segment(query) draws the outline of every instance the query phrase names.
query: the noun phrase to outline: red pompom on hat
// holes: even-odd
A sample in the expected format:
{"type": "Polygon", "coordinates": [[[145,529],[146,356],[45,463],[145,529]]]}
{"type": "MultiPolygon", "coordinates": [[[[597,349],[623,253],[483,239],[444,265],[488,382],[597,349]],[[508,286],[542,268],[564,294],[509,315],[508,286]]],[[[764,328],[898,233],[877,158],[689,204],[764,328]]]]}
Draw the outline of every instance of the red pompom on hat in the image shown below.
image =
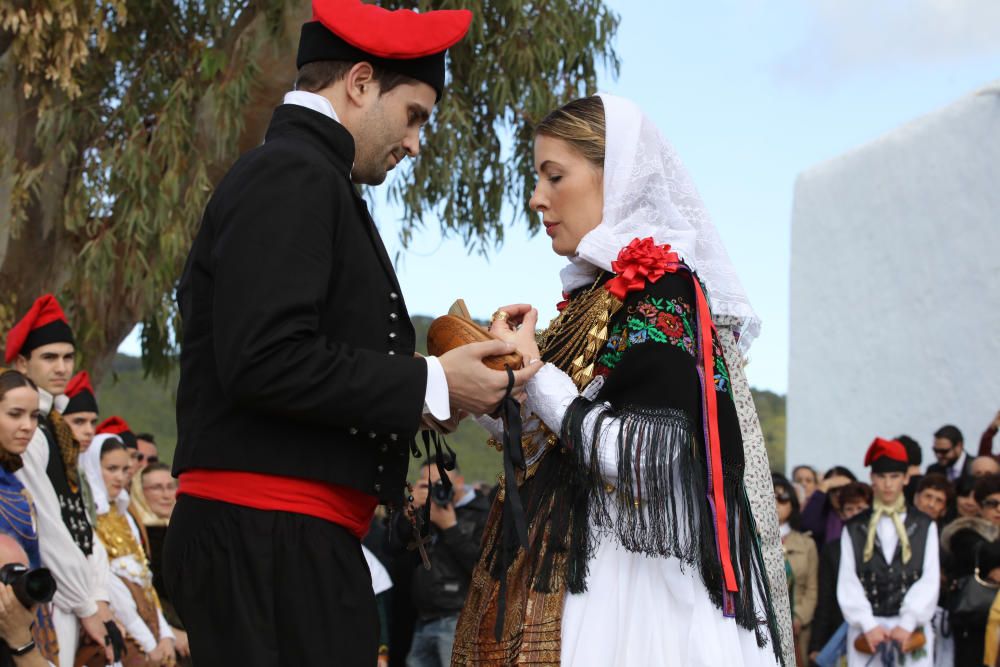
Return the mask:
{"type": "Polygon", "coordinates": [[[887,440],[876,437],[869,447],[864,460],[864,466],[871,466],[873,473],[901,472],[905,473],[909,466],[906,448],[902,443],[896,440],[887,440]]]}
{"type": "Polygon", "coordinates": [[[374,65],[424,82],[433,87],[439,100],[444,87],[445,69],[445,52],[467,34],[473,15],[469,10],[436,10],[423,13],[402,9],[392,11],[356,0],[313,0],[313,20],[303,24],[297,58],[297,67],[316,61],[370,62],[374,65]]]}
{"type": "Polygon", "coordinates": [[[63,342],[75,345],[73,334],[63,311],[55,297],[47,293],[37,299],[27,313],[9,332],[6,339],[5,362],[10,365],[19,355],[29,356],[32,350],[47,344],[63,342]]]}
{"type": "Polygon", "coordinates": [[[65,393],[70,399],[62,415],[83,412],[99,412],[96,397],[96,393],[93,388],[87,371],[81,371],[74,376],[66,386],[65,393]]]}
{"type": "Polygon", "coordinates": [[[119,437],[127,448],[137,449],[138,446],[136,437],[125,420],[117,416],[113,416],[106,419],[97,426],[97,434],[111,434],[119,437]]]}

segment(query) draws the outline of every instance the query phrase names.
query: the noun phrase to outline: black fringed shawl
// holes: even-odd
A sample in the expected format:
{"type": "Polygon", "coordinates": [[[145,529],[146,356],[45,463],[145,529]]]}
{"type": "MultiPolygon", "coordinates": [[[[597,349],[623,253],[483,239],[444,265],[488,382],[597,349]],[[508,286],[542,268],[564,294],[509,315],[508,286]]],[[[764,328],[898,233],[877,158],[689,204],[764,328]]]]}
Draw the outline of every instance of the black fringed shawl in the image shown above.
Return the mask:
{"type": "MultiPolygon", "coordinates": [[[[586,590],[587,564],[597,545],[597,533],[612,534],[627,550],[652,556],[671,557],[698,569],[713,604],[742,627],[755,632],[760,647],[769,641],[780,663],[783,659],[757,531],[743,484],[744,460],[742,437],[721,347],[715,339],[715,367],[704,375],[715,384],[730,551],[739,592],[726,593],[710,503],[707,494],[707,462],[695,295],[691,274],[685,271],[663,275],[658,281],[626,296],[624,305],[610,321],[608,343],[598,353],[594,376],[604,376],[604,384],[593,401],[579,396],[566,412],[560,435],[560,447],[547,453],[521,490],[530,524],[547,523],[549,530],[532,531],[529,574],[531,589],[545,593],[564,587],[574,594],[586,590]],[[617,474],[612,478],[602,473],[597,454],[601,433],[617,425],[617,474]]],[[[496,577],[499,559],[491,559],[496,577]]]]}

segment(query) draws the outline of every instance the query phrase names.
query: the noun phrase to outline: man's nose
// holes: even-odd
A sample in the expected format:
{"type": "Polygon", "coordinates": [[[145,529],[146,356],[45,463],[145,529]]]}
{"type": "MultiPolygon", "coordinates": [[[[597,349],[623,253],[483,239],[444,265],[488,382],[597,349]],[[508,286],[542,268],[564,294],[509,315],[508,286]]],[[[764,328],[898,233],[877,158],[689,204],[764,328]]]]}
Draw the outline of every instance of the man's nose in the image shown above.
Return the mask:
{"type": "Polygon", "coordinates": [[[420,150],[420,133],[419,128],[415,130],[411,130],[404,139],[402,145],[407,154],[411,157],[418,157],[420,150]]]}

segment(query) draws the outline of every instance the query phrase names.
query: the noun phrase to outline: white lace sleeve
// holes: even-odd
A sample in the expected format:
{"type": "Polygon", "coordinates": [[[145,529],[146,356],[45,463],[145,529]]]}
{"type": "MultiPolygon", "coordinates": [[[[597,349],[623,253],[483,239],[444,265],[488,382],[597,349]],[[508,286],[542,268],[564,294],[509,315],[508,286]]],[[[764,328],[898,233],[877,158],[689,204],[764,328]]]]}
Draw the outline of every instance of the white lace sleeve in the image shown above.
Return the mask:
{"type": "Polygon", "coordinates": [[[500,419],[496,419],[487,415],[476,416],[475,418],[478,424],[487,431],[490,436],[496,439],[502,438],[503,432],[503,424],[500,419]]]}
{"type": "MultiPolygon", "coordinates": [[[[603,377],[599,377],[589,384],[582,393],[578,391],[572,379],[564,372],[551,364],[547,364],[527,383],[527,409],[541,419],[545,426],[555,433],[560,433],[566,412],[572,402],[580,396],[592,401],[603,385],[603,377]]],[[[617,443],[621,428],[621,420],[613,417],[602,420],[600,437],[596,449],[603,477],[609,480],[617,478],[618,457],[617,452],[617,443]]],[[[604,403],[587,413],[582,431],[593,435],[601,415],[611,407],[609,403],[604,403]]],[[[589,465],[591,449],[587,448],[582,453],[584,460],[589,465]]]]}

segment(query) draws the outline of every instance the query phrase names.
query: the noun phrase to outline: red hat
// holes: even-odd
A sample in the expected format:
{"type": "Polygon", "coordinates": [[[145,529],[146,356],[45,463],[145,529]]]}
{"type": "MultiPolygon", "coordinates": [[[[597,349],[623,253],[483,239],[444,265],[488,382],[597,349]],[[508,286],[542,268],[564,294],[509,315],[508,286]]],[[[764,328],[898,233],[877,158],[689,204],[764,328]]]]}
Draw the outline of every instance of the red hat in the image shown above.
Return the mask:
{"type": "Polygon", "coordinates": [[[74,376],[66,386],[65,393],[70,399],[62,414],[64,415],[81,412],[99,412],[95,392],[90,381],[89,374],[85,371],[81,371],[74,376]]]}
{"type": "Polygon", "coordinates": [[[908,458],[905,446],[897,440],[887,440],[876,437],[869,447],[864,460],[864,466],[871,466],[873,472],[877,473],[900,472],[906,472],[908,468],[908,458]]]}
{"type": "Polygon", "coordinates": [[[365,61],[424,82],[433,86],[439,100],[445,83],[445,51],[461,40],[467,34],[473,15],[469,10],[438,10],[421,13],[403,9],[392,11],[356,0],[313,0],[313,20],[303,25],[298,50],[297,67],[316,61],[331,60],[353,62],[365,61]]]}
{"type": "Polygon", "coordinates": [[[20,355],[29,355],[32,350],[51,343],[66,342],[75,345],[73,334],[63,311],[56,299],[49,293],[37,299],[27,313],[8,333],[6,342],[5,361],[9,365],[20,355]]]}
{"type": "Polygon", "coordinates": [[[127,448],[137,449],[138,446],[136,437],[125,420],[117,416],[113,416],[106,419],[97,426],[97,434],[111,434],[119,437],[127,448]]]}

